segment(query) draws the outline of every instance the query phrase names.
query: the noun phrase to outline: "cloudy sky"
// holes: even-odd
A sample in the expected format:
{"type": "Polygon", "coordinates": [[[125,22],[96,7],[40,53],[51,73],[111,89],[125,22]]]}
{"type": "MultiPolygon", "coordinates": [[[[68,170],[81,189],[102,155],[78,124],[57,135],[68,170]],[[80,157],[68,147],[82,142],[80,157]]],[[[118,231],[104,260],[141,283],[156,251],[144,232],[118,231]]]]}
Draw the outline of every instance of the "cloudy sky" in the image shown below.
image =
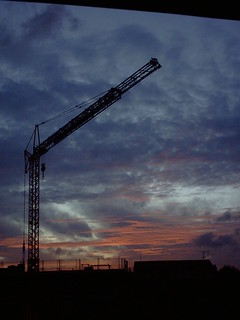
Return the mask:
{"type": "Polygon", "coordinates": [[[0,256],[1,261],[21,261],[24,208],[24,179],[26,194],[28,190],[28,176],[24,174],[24,152],[36,124],[46,123],[40,126],[40,138],[44,140],[81,111],[73,106],[81,104],[117,85],[148,62],[152,56],[163,66],[126,93],[120,100],[49,151],[41,160],[46,164],[45,178],[41,178],[40,205],[40,259],[100,259],[106,261],[112,258],[123,257],[129,261],[165,259],[202,259],[202,251],[208,251],[210,260],[219,268],[226,264],[240,268],[240,92],[240,22],[236,21],[166,14],[73,6],[1,1],[0,6],[0,256]],[[72,107],[73,111],[62,117],[57,116],[72,107]]]}

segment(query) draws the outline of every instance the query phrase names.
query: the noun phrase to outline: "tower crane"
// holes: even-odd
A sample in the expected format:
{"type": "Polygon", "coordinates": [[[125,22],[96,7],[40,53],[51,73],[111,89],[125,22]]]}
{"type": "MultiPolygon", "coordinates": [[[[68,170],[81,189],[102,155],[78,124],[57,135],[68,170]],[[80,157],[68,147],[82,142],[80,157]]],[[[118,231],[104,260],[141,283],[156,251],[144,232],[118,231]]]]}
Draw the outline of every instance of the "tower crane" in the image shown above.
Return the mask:
{"type": "MultiPolygon", "coordinates": [[[[28,272],[39,272],[39,215],[40,193],[40,158],[52,148],[106,109],[120,99],[122,95],[156,70],[161,68],[161,66],[156,58],[151,58],[150,61],[122,82],[117,87],[112,87],[109,91],[88,107],[82,112],[71,120],[42,142],[40,142],[39,125],[36,125],[33,134],[33,147],[32,152],[27,151],[28,147],[24,150],[25,168],[25,175],[29,173],[28,205],[28,272]]],[[[23,262],[25,266],[25,238],[24,236],[23,245],[23,262]]],[[[41,167],[43,175],[45,169],[44,164],[41,167]]]]}

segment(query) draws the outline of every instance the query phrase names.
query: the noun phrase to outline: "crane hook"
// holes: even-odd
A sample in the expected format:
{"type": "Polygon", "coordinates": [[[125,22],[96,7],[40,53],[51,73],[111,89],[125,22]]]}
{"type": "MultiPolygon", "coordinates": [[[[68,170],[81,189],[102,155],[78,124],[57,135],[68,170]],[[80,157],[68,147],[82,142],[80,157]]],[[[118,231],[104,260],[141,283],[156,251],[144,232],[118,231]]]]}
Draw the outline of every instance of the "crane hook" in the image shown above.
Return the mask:
{"type": "Polygon", "coordinates": [[[44,173],[46,169],[46,164],[44,163],[43,162],[41,168],[42,174],[42,178],[44,178],[44,173]]]}

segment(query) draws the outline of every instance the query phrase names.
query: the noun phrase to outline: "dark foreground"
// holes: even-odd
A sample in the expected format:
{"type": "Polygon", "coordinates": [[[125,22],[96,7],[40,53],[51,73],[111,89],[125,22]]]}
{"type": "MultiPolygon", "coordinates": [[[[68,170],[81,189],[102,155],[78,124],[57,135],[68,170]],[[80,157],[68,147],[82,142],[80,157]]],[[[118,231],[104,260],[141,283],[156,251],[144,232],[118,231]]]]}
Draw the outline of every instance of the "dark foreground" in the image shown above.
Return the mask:
{"type": "Polygon", "coordinates": [[[82,271],[68,272],[46,272],[35,274],[7,272],[0,272],[0,319],[8,320],[29,319],[33,320],[38,319],[98,319],[138,319],[200,319],[237,319],[240,313],[239,295],[240,281],[239,273],[219,273],[209,278],[173,279],[153,276],[149,274],[139,274],[117,270],[86,272],[82,271]]]}

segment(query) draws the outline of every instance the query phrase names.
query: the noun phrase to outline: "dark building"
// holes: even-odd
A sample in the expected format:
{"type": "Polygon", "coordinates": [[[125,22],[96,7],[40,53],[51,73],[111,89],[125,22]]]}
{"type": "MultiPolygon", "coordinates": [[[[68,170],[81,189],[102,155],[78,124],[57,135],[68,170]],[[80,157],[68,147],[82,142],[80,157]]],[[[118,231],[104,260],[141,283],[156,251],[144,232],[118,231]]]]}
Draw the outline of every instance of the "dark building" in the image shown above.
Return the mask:
{"type": "Polygon", "coordinates": [[[168,280],[166,279],[184,280],[198,278],[206,278],[214,276],[216,274],[217,270],[216,266],[211,263],[210,260],[169,260],[147,261],[134,261],[134,272],[138,274],[145,275],[150,275],[159,277],[168,280]]]}

